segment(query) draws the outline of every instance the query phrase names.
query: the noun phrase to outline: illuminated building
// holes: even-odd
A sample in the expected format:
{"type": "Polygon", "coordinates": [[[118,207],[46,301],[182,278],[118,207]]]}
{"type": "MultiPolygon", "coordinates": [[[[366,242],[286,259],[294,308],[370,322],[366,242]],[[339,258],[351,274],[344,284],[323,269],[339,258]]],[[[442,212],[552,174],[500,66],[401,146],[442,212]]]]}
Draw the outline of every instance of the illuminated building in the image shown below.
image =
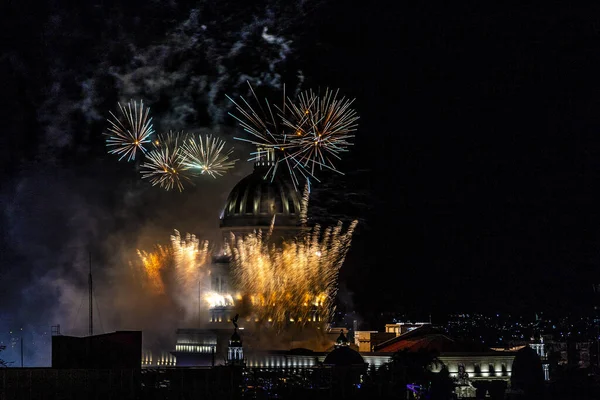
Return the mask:
{"type": "Polygon", "coordinates": [[[459,372],[464,371],[470,380],[499,380],[508,381],[511,375],[513,360],[515,356],[514,352],[495,351],[481,344],[463,342],[450,338],[441,331],[427,323],[420,327],[393,338],[374,347],[374,353],[362,354],[366,361],[370,360],[367,354],[377,356],[391,355],[398,351],[404,351],[415,352],[423,350],[436,352],[441,360],[447,368],[452,377],[459,378],[459,372]]]}
{"type": "Polygon", "coordinates": [[[401,335],[423,326],[431,323],[425,322],[417,322],[413,323],[409,322],[398,322],[391,324],[386,324],[385,329],[386,333],[393,333],[397,336],[401,335]]]}
{"type": "MultiPolygon", "coordinates": [[[[326,350],[333,342],[325,332],[326,319],[319,308],[328,309],[317,296],[302,298],[301,302],[289,301],[295,309],[290,312],[286,309],[271,317],[271,299],[261,291],[247,293],[236,287],[232,258],[232,240],[247,237],[259,231],[269,235],[268,244],[281,248],[283,240],[290,241],[303,231],[303,217],[305,210],[302,193],[296,190],[288,175],[281,171],[274,175],[268,173],[275,165],[273,150],[259,150],[253,173],[240,180],[233,188],[228,196],[220,216],[220,226],[223,238],[223,248],[212,257],[212,262],[206,266],[198,284],[198,319],[196,327],[190,326],[178,330],[174,354],[178,365],[221,365],[227,360],[229,351],[227,347],[233,317],[240,313],[240,333],[251,348],[257,351],[262,349],[281,350],[296,347],[305,347],[315,350],[326,350]],[[277,335],[277,340],[266,340],[265,337],[277,335]],[[294,314],[296,309],[301,309],[302,315],[294,314]],[[258,312],[261,306],[269,311],[258,312]],[[264,301],[259,296],[266,296],[264,301]],[[259,303],[266,302],[266,306],[259,303]]],[[[273,269],[266,275],[266,280],[278,280],[278,269],[273,269]]],[[[312,251],[312,258],[320,257],[319,251],[312,251]]],[[[253,270],[253,260],[247,264],[248,270],[253,270]]],[[[312,262],[320,265],[328,265],[318,260],[312,262]]],[[[296,265],[295,258],[287,262],[296,265]]],[[[306,268],[306,264],[298,264],[300,268],[306,268]]],[[[282,292],[277,285],[275,290],[282,292]]]]}

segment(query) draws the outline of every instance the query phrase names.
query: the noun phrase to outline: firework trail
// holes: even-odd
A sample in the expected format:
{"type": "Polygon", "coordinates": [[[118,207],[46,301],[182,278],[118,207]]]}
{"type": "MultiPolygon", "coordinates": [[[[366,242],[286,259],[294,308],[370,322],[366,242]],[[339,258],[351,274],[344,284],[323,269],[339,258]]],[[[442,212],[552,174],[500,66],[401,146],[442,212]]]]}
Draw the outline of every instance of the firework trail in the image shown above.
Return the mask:
{"type": "Polygon", "coordinates": [[[108,153],[120,155],[119,161],[126,157],[128,161],[135,160],[136,152],[140,151],[145,154],[147,151],[144,145],[151,142],[150,136],[154,133],[152,122],[152,118],[148,118],[150,108],[144,108],[143,102],[130,101],[123,107],[119,102],[118,106],[122,115],[118,117],[110,111],[111,119],[106,120],[111,124],[107,133],[103,134],[107,136],[106,144],[109,149],[108,153]]]}
{"type": "Polygon", "coordinates": [[[353,222],[344,233],[341,223],[334,227],[330,227],[323,230],[317,226],[303,236],[294,240],[285,242],[280,246],[271,245],[260,231],[240,238],[232,237],[232,267],[238,290],[250,300],[255,318],[262,321],[268,321],[280,327],[288,322],[294,321],[302,325],[313,322],[326,322],[330,320],[333,310],[333,301],[336,294],[338,273],[349,249],[353,232],[357,222],[353,222]]]}
{"type": "Polygon", "coordinates": [[[147,153],[146,160],[141,166],[142,179],[149,179],[153,186],[158,185],[166,190],[170,190],[176,188],[181,192],[184,188],[184,182],[191,183],[191,179],[195,174],[183,162],[181,143],[186,140],[186,135],[182,133],[175,133],[171,131],[165,135],[161,135],[154,141],[155,149],[147,153]]]}
{"type": "Polygon", "coordinates": [[[202,174],[207,174],[215,178],[222,175],[228,170],[232,168],[237,160],[228,160],[233,151],[233,147],[228,152],[223,151],[226,141],[217,138],[213,138],[212,135],[205,135],[204,138],[200,135],[196,138],[192,136],[188,137],[183,143],[180,154],[182,158],[182,164],[187,168],[198,171],[202,174]]]}
{"type": "Polygon", "coordinates": [[[307,181],[304,188],[300,212],[300,220],[301,226],[306,227],[308,223],[308,208],[310,196],[310,188],[309,181],[307,181]]]}
{"type": "Polygon", "coordinates": [[[325,95],[321,97],[311,91],[300,93],[296,103],[289,102],[287,106],[291,115],[290,119],[282,116],[283,124],[296,132],[292,146],[294,150],[286,156],[291,157],[304,168],[310,171],[310,175],[314,176],[316,168],[321,169],[325,168],[340,173],[334,166],[334,161],[341,159],[340,153],[348,151],[350,141],[354,136],[353,132],[357,130],[357,122],[359,118],[355,110],[350,107],[354,101],[343,97],[338,99],[338,91],[326,90],[325,95]]]}

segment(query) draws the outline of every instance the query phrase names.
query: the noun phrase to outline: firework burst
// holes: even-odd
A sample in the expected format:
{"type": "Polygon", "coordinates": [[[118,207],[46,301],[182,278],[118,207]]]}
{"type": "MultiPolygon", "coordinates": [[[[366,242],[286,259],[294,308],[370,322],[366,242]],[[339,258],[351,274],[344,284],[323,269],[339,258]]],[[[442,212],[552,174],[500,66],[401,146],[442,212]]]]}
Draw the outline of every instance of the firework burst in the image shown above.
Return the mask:
{"type": "Polygon", "coordinates": [[[281,107],[272,104],[265,98],[263,107],[252,87],[249,83],[252,100],[251,102],[240,96],[241,102],[237,104],[231,97],[226,96],[235,106],[239,115],[228,113],[238,121],[240,126],[251,135],[250,139],[234,137],[234,139],[251,143],[257,146],[258,150],[251,155],[250,161],[257,161],[267,148],[276,153],[274,162],[266,173],[272,180],[279,167],[279,164],[283,162],[290,173],[294,186],[297,187],[300,181],[296,174],[297,170],[304,178],[309,178],[304,169],[297,167],[301,164],[290,153],[297,145],[292,142],[296,131],[284,124],[282,119],[291,108],[286,104],[285,85],[281,107]]]}
{"type": "Polygon", "coordinates": [[[148,118],[150,108],[145,108],[142,101],[138,103],[134,101],[130,101],[123,107],[119,102],[120,118],[110,112],[112,119],[107,119],[110,125],[105,134],[107,136],[106,143],[110,154],[116,154],[120,156],[119,161],[126,157],[128,161],[134,160],[138,150],[145,154],[147,151],[145,145],[151,142],[150,136],[154,133],[152,122],[152,118],[148,118]]]}
{"type": "Polygon", "coordinates": [[[348,150],[357,127],[358,114],[351,107],[354,100],[338,97],[338,91],[327,90],[322,97],[311,91],[301,93],[295,102],[285,96],[281,107],[273,106],[265,99],[263,107],[251,86],[250,88],[255,107],[241,96],[241,105],[228,97],[235,106],[239,115],[230,114],[236,119],[244,130],[251,135],[251,139],[235,138],[256,145],[259,149],[251,160],[259,157],[262,153],[261,149],[272,149],[275,153],[275,161],[267,173],[274,176],[280,163],[284,163],[291,176],[296,190],[300,182],[299,175],[307,180],[311,178],[317,180],[316,170],[328,169],[340,173],[333,163],[341,158],[340,154],[348,150]]]}
{"type": "Polygon", "coordinates": [[[309,171],[312,177],[315,173],[315,169],[321,169],[325,168],[340,173],[335,167],[334,161],[341,159],[340,153],[347,151],[358,125],[357,122],[359,118],[355,110],[351,108],[353,101],[343,97],[338,99],[338,91],[326,90],[325,95],[321,97],[311,91],[301,93],[296,103],[288,102],[288,107],[291,117],[281,116],[283,124],[295,132],[295,136],[291,141],[293,150],[286,156],[292,158],[297,165],[309,171]]]}
{"type": "Polygon", "coordinates": [[[289,321],[293,321],[302,325],[313,322],[326,322],[332,317],[333,303],[337,289],[337,276],[349,248],[356,221],[344,232],[341,223],[334,227],[330,227],[323,230],[317,226],[301,238],[286,242],[281,246],[270,245],[267,237],[258,232],[239,238],[232,238],[232,260],[233,272],[238,288],[250,301],[255,318],[262,321],[269,321],[280,327],[289,321]]]}
{"type": "Polygon", "coordinates": [[[155,148],[147,153],[145,162],[141,166],[142,179],[149,179],[153,186],[158,185],[162,188],[169,190],[176,188],[181,192],[184,188],[184,182],[191,183],[191,178],[196,174],[185,165],[182,155],[182,149],[181,144],[186,138],[186,134],[170,132],[167,135],[159,135],[154,142],[155,148]]]}
{"type": "Polygon", "coordinates": [[[200,174],[206,174],[215,178],[224,174],[235,165],[236,160],[230,160],[229,158],[233,152],[233,148],[225,152],[224,149],[226,142],[211,135],[198,135],[198,138],[191,136],[186,138],[181,149],[182,164],[187,168],[193,171],[199,171],[200,174]]]}

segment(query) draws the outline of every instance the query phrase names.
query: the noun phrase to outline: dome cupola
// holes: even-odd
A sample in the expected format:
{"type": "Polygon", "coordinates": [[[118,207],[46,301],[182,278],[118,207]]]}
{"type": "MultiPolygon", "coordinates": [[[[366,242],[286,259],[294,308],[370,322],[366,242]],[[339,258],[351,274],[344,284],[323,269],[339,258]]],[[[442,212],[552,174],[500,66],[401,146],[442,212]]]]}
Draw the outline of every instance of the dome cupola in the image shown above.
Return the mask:
{"type": "Polygon", "coordinates": [[[275,228],[296,228],[300,226],[301,203],[302,196],[295,188],[290,178],[281,170],[274,174],[270,173],[276,166],[273,149],[259,149],[258,151],[253,173],[244,178],[233,188],[228,197],[222,212],[220,223],[221,228],[231,231],[243,230],[268,229],[275,216],[275,228]]]}

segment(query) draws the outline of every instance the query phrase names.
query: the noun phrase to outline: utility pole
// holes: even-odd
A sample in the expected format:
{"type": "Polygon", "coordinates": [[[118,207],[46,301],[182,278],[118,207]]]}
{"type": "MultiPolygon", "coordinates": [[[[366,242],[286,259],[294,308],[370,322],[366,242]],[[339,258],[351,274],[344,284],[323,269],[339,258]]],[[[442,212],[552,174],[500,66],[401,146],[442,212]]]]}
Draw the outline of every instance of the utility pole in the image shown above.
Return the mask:
{"type": "Polygon", "coordinates": [[[21,368],[25,367],[24,366],[23,355],[23,336],[21,336],[20,342],[21,358],[21,368]]]}
{"type": "Polygon", "coordinates": [[[89,275],[88,279],[89,287],[89,336],[93,336],[93,293],[92,270],[92,256],[90,251],[89,253],[89,275]]]}
{"type": "Polygon", "coordinates": [[[600,368],[600,315],[598,311],[598,307],[596,305],[594,308],[596,312],[595,313],[595,319],[597,331],[596,341],[597,345],[597,367],[600,368]]]}
{"type": "Polygon", "coordinates": [[[594,301],[596,304],[594,307],[595,314],[594,316],[596,324],[597,332],[596,340],[597,346],[597,367],[600,368],[600,317],[599,308],[597,304],[597,299],[600,292],[600,284],[593,284],[593,290],[596,295],[594,301]]]}

